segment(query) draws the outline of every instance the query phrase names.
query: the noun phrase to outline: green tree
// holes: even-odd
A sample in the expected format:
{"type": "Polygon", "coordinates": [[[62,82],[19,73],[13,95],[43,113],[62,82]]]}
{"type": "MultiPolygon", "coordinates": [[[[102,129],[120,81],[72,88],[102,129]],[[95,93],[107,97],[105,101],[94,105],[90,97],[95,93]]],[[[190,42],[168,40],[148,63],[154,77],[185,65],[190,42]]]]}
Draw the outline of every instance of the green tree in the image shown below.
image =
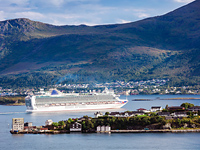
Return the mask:
{"type": "Polygon", "coordinates": [[[70,117],[67,122],[70,124],[70,123],[74,122],[70,117]]]}
{"type": "Polygon", "coordinates": [[[188,103],[183,103],[182,102],[181,107],[183,107],[187,110],[189,108],[194,106],[194,104],[188,103]]]}
{"type": "Polygon", "coordinates": [[[176,123],[177,127],[181,127],[181,121],[178,117],[178,119],[176,119],[176,123]]]}
{"type": "Polygon", "coordinates": [[[52,126],[57,127],[58,127],[58,123],[57,122],[53,122],[52,125],[52,126]]]}
{"type": "Polygon", "coordinates": [[[64,121],[59,121],[58,124],[58,126],[64,127],[65,125],[64,121]]]}
{"type": "Polygon", "coordinates": [[[109,115],[109,112],[106,112],[105,115],[109,115]]]}
{"type": "Polygon", "coordinates": [[[194,113],[190,111],[187,112],[188,118],[194,118],[194,113]]]}

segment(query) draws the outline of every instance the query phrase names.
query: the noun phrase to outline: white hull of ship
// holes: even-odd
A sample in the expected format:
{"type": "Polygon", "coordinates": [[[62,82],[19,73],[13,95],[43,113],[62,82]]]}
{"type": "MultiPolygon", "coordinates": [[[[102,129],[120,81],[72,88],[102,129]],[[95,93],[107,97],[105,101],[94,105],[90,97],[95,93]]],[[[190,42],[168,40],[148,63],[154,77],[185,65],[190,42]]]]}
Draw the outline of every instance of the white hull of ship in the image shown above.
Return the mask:
{"type": "Polygon", "coordinates": [[[95,110],[110,109],[115,109],[120,108],[126,104],[127,103],[121,103],[123,104],[118,103],[116,104],[110,104],[94,105],[80,105],[64,106],[54,106],[44,107],[46,106],[42,107],[36,107],[33,109],[28,109],[25,111],[30,113],[35,112],[46,112],[61,111],[74,111],[79,110],[79,111],[83,110],[81,111],[88,110],[95,110]]]}

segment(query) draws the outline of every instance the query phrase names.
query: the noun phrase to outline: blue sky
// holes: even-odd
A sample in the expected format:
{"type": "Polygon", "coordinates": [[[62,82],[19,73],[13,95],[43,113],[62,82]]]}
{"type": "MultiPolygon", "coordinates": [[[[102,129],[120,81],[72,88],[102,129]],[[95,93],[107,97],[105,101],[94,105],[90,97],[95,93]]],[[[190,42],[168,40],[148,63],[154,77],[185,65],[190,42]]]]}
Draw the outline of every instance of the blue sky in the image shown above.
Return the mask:
{"type": "Polygon", "coordinates": [[[131,22],[143,19],[148,17],[159,16],[178,8],[191,2],[195,0],[0,0],[0,21],[9,19],[22,18],[28,18],[35,21],[40,21],[46,23],[57,25],[77,25],[81,24],[92,25],[107,24],[124,23],[131,22]]]}

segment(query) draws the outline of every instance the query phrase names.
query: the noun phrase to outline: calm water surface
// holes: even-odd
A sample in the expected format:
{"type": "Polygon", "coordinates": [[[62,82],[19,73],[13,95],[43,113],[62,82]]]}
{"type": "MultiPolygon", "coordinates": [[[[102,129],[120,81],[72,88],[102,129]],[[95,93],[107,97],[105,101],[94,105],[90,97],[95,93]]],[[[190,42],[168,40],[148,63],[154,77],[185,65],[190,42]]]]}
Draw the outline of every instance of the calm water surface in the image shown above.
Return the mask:
{"type": "MultiPolygon", "coordinates": [[[[48,135],[39,135],[35,134],[23,135],[12,135],[8,132],[11,128],[12,118],[22,117],[26,121],[33,122],[33,125],[44,125],[44,123],[47,119],[51,119],[54,121],[67,120],[65,119],[71,118],[82,117],[83,115],[87,115],[93,117],[95,111],[81,112],[77,112],[43,113],[35,113],[29,114],[25,113],[25,106],[0,106],[0,150],[8,150],[12,149],[27,150],[32,150],[39,149],[37,150],[50,149],[61,149],[78,150],[76,149],[85,150],[102,150],[106,149],[116,150],[114,149],[121,150],[139,149],[144,150],[176,150],[200,150],[200,133],[177,133],[179,134],[171,133],[139,133],[135,134],[131,133],[125,134],[96,134],[98,133],[90,134],[86,134],[76,133],[70,134],[48,135]]],[[[156,100],[157,96],[162,99],[166,98],[185,97],[191,97],[200,98],[200,95],[186,95],[182,96],[178,95],[151,95],[143,96],[128,96],[129,103],[121,109],[115,110],[104,110],[109,112],[116,111],[135,110],[141,108],[149,109],[153,106],[160,106],[164,107],[168,104],[170,106],[176,106],[181,104],[184,102],[189,102],[200,106],[200,100],[156,100]],[[152,101],[132,101],[132,99],[152,99],[152,101]]],[[[126,98],[124,95],[120,98],[126,98]]]]}

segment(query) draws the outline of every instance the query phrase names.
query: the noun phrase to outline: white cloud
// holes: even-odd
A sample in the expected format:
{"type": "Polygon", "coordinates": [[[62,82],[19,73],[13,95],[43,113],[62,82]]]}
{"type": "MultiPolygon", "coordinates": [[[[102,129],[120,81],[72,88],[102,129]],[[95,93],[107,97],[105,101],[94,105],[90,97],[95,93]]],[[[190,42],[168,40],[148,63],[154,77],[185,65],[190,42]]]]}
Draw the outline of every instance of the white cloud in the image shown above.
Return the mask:
{"type": "Polygon", "coordinates": [[[20,12],[14,13],[15,18],[28,18],[32,20],[38,20],[46,18],[45,17],[45,15],[41,14],[42,13],[27,11],[29,12],[20,12]]]}
{"type": "Polygon", "coordinates": [[[49,22],[50,22],[55,25],[67,25],[65,24],[72,25],[76,25],[75,20],[77,20],[82,17],[78,15],[68,14],[62,14],[52,13],[48,13],[50,14],[46,14],[46,19],[47,17],[46,21],[49,22]]]}
{"type": "Polygon", "coordinates": [[[193,0],[174,0],[175,2],[182,3],[189,3],[195,1],[193,0]]]}
{"type": "Polygon", "coordinates": [[[152,16],[148,13],[146,12],[151,12],[151,10],[149,9],[137,9],[133,8],[135,9],[131,8],[127,9],[128,8],[124,9],[125,12],[133,14],[133,16],[134,16],[140,19],[146,18],[152,16]]]}
{"type": "Polygon", "coordinates": [[[28,18],[32,20],[39,21],[56,25],[77,25],[81,24],[92,25],[102,24],[125,23],[131,22],[152,16],[163,14],[172,10],[171,6],[173,6],[173,9],[182,6],[186,3],[192,2],[194,0],[163,0],[162,2],[159,0],[141,0],[143,5],[138,5],[136,1],[131,0],[127,0],[123,2],[117,1],[111,0],[113,1],[105,0],[0,0],[0,20],[19,18],[28,18]],[[154,3],[154,5],[150,6],[147,4],[154,3]]]}
{"type": "Polygon", "coordinates": [[[126,23],[130,23],[132,21],[129,21],[121,19],[117,22],[120,23],[124,23],[122,24],[126,23]]]}
{"type": "Polygon", "coordinates": [[[73,13],[71,14],[67,14],[69,13],[63,14],[51,13],[46,15],[46,20],[44,21],[49,22],[55,25],[78,25],[83,24],[91,26],[94,25],[102,24],[102,22],[101,17],[97,17],[95,13],[94,15],[83,13],[84,12],[80,13],[74,14],[73,13]]]}
{"type": "Polygon", "coordinates": [[[65,0],[49,0],[51,1],[47,1],[49,2],[56,6],[57,7],[59,7],[63,5],[64,1],[65,0]]]}
{"type": "Polygon", "coordinates": [[[5,15],[4,11],[0,11],[0,20],[5,20],[5,15]]]}
{"type": "Polygon", "coordinates": [[[4,5],[10,6],[8,5],[13,6],[17,6],[15,7],[20,6],[25,6],[29,4],[29,0],[0,0],[1,7],[2,6],[6,6],[4,5]]]}
{"type": "Polygon", "coordinates": [[[136,14],[138,18],[145,18],[150,17],[150,15],[146,13],[138,13],[136,14]]]}
{"type": "Polygon", "coordinates": [[[31,8],[27,5],[29,5],[29,1],[27,0],[0,0],[0,10],[5,12],[5,14],[9,14],[17,12],[26,11],[30,10],[31,8]]]}

